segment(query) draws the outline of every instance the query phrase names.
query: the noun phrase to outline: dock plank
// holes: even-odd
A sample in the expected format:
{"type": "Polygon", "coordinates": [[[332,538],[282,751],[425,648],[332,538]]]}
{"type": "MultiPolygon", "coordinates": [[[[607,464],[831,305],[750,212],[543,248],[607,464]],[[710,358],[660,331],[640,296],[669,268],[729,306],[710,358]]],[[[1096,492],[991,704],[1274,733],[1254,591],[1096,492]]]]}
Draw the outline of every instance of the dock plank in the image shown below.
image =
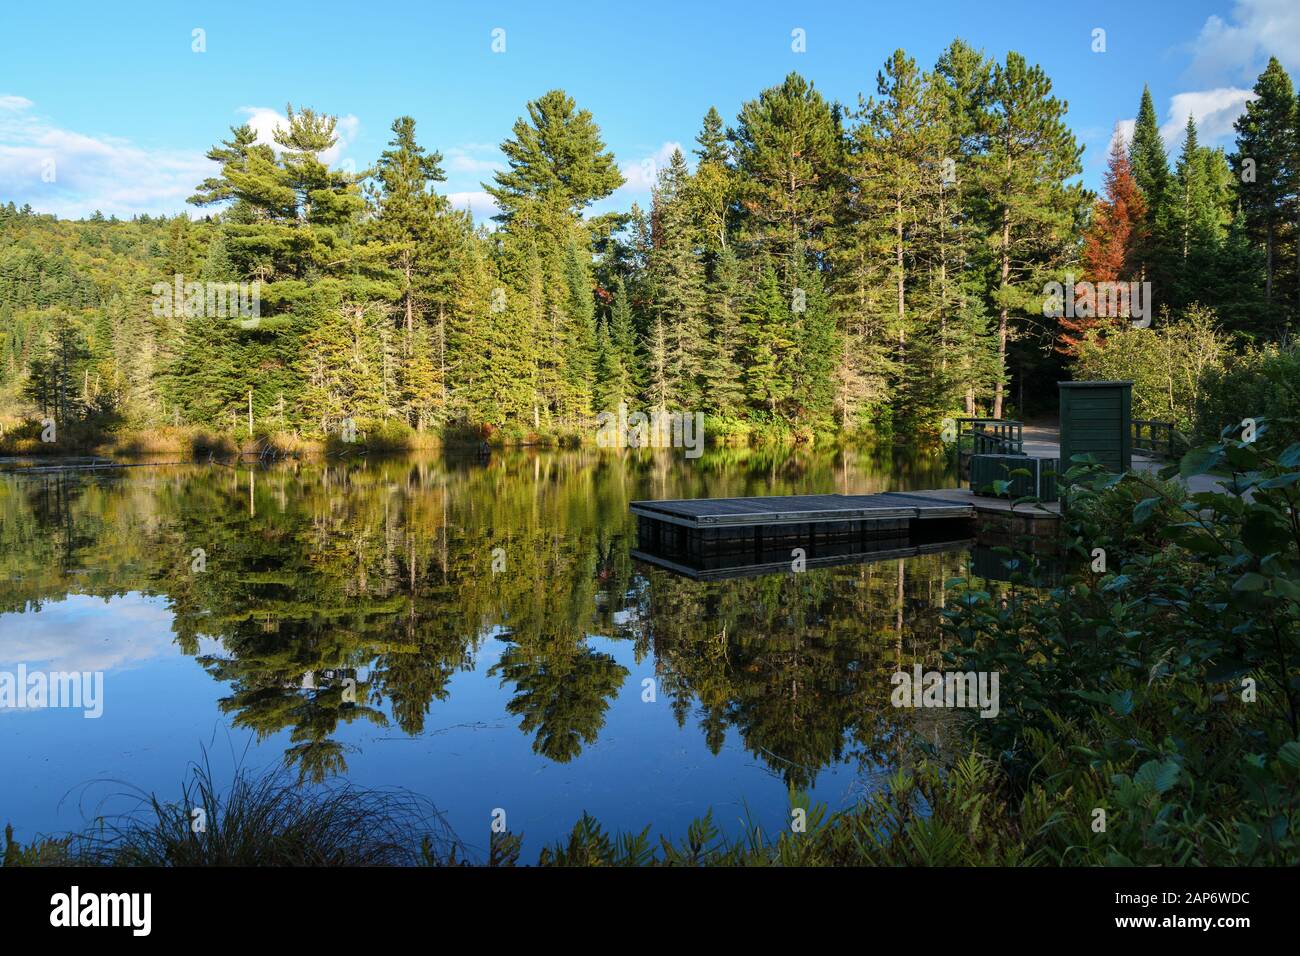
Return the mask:
{"type": "Polygon", "coordinates": [[[912,493],[886,492],[872,495],[847,495],[831,494],[703,499],[644,500],[631,502],[631,512],[650,518],[691,527],[732,527],[775,524],[850,521],[898,518],[917,519],[974,517],[974,505],[912,493]]]}

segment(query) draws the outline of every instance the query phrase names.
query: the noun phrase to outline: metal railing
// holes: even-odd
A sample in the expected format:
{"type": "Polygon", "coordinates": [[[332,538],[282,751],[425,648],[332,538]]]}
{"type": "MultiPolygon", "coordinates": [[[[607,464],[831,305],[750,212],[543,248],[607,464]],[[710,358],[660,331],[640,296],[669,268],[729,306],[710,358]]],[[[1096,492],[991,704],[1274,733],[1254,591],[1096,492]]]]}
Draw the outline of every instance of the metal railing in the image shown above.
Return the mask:
{"type": "Polygon", "coordinates": [[[1023,422],[1003,419],[973,418],[957,418],[957,450],[959,477],[968,478],[970,457],[975,454],[998,454],[1023,455],[1023,422]]]}
{"type": "Polygon", "coordinates": [[[1146,451],[1163,458],[1174,458],[1181,453],[1185,443],[1172,422],[1133,419],[1131,423],[1132,448],[1136,451],[1146,451]]]}
{"type": "Polygon", "coordinates": [[[1018,454],[1023,452],[1023,422],[1000,419],[968,418],[957,418],[957,443],[959,452],[982,454],[1018,454]]]}

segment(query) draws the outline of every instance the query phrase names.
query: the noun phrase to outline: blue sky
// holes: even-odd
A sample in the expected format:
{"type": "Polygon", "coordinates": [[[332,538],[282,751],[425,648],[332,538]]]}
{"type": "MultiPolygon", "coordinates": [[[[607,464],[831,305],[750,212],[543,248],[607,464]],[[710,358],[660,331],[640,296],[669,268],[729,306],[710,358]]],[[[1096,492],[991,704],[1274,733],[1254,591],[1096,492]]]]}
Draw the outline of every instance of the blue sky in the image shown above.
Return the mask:
{"type": "Polygon", "coordinates": [[[488,214],[480,184],[501,160],[497,147],[528,100],[559,86],[592,112],[630,182],[600,207],[623,208],[649,197],[649,174],[677,142],[689,148],[706,108],[715,104],[730,123],[741,104],[794,69],[811,78],[827,97],[851,104],[874,91],[876,73],[889,52],[900,46],[926,68],[957,35],[1000,59],[1012,48],[1047,69],[1085,153],[1084,183],[1096,189],[1113,130],[1134,116],[1143,83],[1148,82],[1175,149],[1188,111],[1196,113],[1210,142],[1231,143],[1231,125],[1269,54],[1300,73],[1300,5],[1291,0],[1181,0],[1073,3],[877,2],[451,3],[184,3],[140,2],[125,11],[104,3],[22,4],[7,0],[0,9],[0,198],[63,216],[180,212],[195,182],[215,169],[201,155],[233,126],[246,121],[269,133],[287,101],[339,115],[343,137],[333,162],[364,169],[385,145],[394,116],[412,114],[422,142],[443,152],[454,202],[488,214]],[[794,29],[806,31],[806,53],[791,50],[794,29]],[[492,30],[505,30],[505,53],[492,52],[492,30]],[[1105,29],[1106,52],[1093,52],[1093,30],[1105,29]],[[192,51],[194,29],[204,30],[206,52],[192,51]]]}

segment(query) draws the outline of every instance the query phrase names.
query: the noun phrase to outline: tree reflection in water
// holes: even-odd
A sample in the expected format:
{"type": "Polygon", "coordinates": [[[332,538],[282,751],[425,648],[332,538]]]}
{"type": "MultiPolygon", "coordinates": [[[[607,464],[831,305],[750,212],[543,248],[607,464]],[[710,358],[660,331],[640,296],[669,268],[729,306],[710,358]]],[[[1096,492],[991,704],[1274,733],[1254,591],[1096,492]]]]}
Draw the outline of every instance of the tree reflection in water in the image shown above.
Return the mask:
{"type": "Polygon", "coordinates": [[[306,780],[319,781],[348,770],[339,726],[362,721],[420,736],[433,703],[448,699],[453,676],[476,669],[486,641],[501,641],[505,650],[483,673],[510,691],[508,710],[537,753],[559,764],[572,761],[597,740],[616,695],[643,691],[593,638],[631,642],[637,662],[652,659],[660,695],[670,703],[679,727],[694,722],[715,754],[733,730],[748,752],[794,789],[809,788],[822,768],[844,760],[896,765],[909,722],[939,718],[900,713],[889,707],[890,673],[915,661],[938,661],[944,581],[959,571],[967,555],[955,552],[732,580],[696,582],[633,560],[636,526],[627,504],[638,498],[879,491],[952,485],[941,458],[844,451],[713,451],[692,462],[670,453],[581,451],[496,453],[487,463],[457,457],[285,463],[267,467],[175,466],[130,469],[111,475],[48,474],[0,477],[0,611],[29,611],[71,593],[162,595],[171,607],[176,645],[226,688],[219,707],[233,724],[263,738],[288,730],[291,744],[284,758],[306,780]],[[202,549],[204,569],[195,570],[195,549],[202,549]]]}

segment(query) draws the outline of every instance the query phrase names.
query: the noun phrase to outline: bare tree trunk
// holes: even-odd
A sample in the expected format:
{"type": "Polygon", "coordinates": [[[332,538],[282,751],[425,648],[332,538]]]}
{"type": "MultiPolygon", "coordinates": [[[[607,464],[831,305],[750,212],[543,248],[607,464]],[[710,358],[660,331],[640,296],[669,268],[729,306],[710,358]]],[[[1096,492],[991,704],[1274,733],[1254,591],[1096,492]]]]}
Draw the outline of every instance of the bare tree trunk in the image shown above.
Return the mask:
{"type": "Polygon", "coordinates": [[[900,364],[904,361],[906,340],[905,315],[904,260],[902,200],[898,197],[895,204],[896,221],[895,226],[896,245],[895,249],[896,283],[899,355],[900,364]]]}
{"type": "Polygon", "coordinates": [[[445,413],[447,398],[446,365],[446,331],[444,306],[440,303],[438,313],[438,345],[440,404],[445,413]]]}
{"type": "Polygon", "coordinates": [[[61,372],[60,376],[59,415],[60,424],[66,423],[68,417],[67,410],[68,351],[67,331],[65,327],[60,337],[60,352],[61,372]]]}
{"type": "Polygon", "coordinates": [[[408,335],[413,329],[413,298],[411,290],[413,278],[412,258],[409,249],[404,255],[404,269],[406,282],[405,297],[405,324],[408,335]]]}
{"type": "Polygon", "coordinates": [[[945,375],[945,386],[948,357],[947,324],[948,295],[946,233],[946,204],[941,186],[939,196],[939,283],[941,292],[940,309],[941,370],[945,375]]]}
{"type": "Polygon", "coordinates": [[[1272,221],[1270,220],[1266,233],[1266,301],[1271,303],[1273,286],[1274,262],[1274,230],[1272,221]]]}
{"type": "MultiPolygon", "coordinates": [[[[1008,309],[1004,298],[999,310],[998,339],[998,376],[995,386],[994,406],[992,417],[1000,420],[1003,414],[1004,386],[1008,332],[1008,309]]],[[[1010,273],[1010,217],[1009,210],[1004,207],[1002,224],[1001,283],[1003,290],[1008,285],[1010,273]]]]}

